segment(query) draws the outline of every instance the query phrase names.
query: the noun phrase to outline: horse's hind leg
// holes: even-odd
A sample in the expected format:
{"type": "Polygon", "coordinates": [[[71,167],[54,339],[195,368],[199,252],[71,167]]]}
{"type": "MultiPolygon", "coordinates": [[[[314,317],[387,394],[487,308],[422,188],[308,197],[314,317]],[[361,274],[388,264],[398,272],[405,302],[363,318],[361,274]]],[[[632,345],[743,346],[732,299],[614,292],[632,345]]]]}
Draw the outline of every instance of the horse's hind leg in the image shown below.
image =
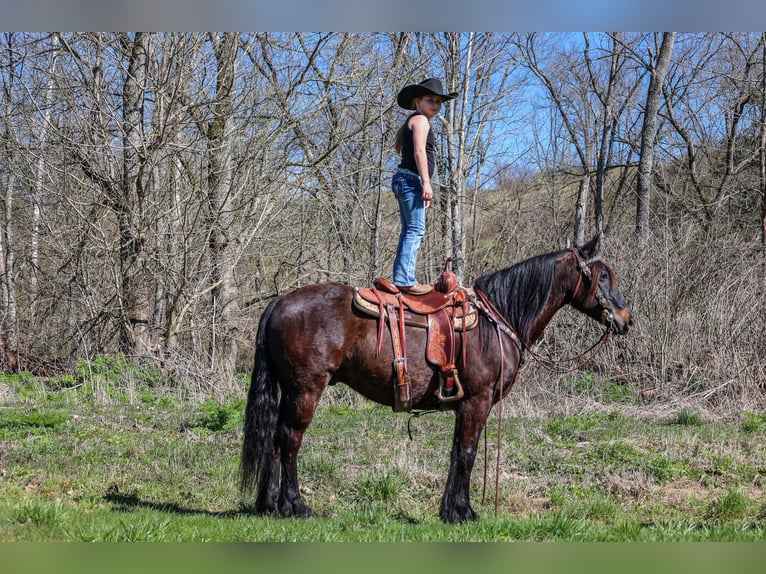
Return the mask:
{"type": "Polygon", "coordinates": [[[284,516],[308,517],[312,515],[312,509],[301,499],[297,470],[297,458],[305,431],[312,419],[318,402],[325,385],[321,385],[320,388],[301,392],[297,395],[284,395],[280,409],[280,419],[277,437],[282,470],[282,479],[280,488],[278,505],[280,514],[284,516]]]}
{"type": "Polygon", "coordinates": [[[258,489],[256,501],[256,511],[260,514],[276,514],[278,510],[277,504],[279,489],[280,460],[279,447],[277,446],[273,461],[270,465],[261,469],[261,476],[258,485],[258,489]]]}

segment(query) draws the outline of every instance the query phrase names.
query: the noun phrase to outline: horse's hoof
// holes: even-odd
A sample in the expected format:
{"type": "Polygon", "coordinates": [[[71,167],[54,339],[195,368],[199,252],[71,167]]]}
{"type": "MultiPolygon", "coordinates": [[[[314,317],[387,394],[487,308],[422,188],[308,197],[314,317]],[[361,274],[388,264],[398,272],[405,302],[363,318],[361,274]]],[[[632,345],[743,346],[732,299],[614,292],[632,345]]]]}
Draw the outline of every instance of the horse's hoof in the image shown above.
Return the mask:
{"type": "Polygon", "coordinates": [[[313,512],[311,508],[300,500],[299,502],[295,502],[284,504],[280,507],[280,512],[281,516],[285,517],[308,518],[312,516],[313,512]]]}
{"type": "Polygon", "coordinates": [[[279,514],[275,506],[256,506],[254,509],[256,515],[265,516],[273,516],[279,514]]]}
{"type": "Polygon", "coordinates": [[[313,516],[313,512],[311,508],[304,504],[299,507],[295,509],[295,516],[299,518],[309,518],[313,516]]]}
{"type": "Polygon", "coordinates": [[[478,519],[478,515],[471,507],[465,509],[440,512],[440,516],[445,523],[457,524],[469,521],[474,521],[478,519]]]}

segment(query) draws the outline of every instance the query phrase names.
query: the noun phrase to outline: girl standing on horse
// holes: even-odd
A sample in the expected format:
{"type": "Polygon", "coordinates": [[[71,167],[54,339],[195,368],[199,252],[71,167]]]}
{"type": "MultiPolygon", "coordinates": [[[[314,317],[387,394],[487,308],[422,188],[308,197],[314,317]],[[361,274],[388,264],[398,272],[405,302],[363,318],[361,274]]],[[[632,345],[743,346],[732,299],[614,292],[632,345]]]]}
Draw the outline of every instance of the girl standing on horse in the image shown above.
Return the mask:
{"type": "Polygon", "coordinates": [[[403,124],[397,133],[394,145],[396,153],[401,155],[401,161],[392,179],[392,189],[398,199],[401,228],[393,270],[393,282],[403,293],[420,294],[429,292],[432,286],[418,284],[415,274],[418,251],[425,232],[425,212],[434,196],[431,181],[434,171],[434,135],[429,121],[440,112],[442,102],[456,98],[458,93],[445,93],[441,81],[436,78],[429,78],[418,84],[407,85],[398,93],[397,102],[400,107],[414,111],[403,124]]]}

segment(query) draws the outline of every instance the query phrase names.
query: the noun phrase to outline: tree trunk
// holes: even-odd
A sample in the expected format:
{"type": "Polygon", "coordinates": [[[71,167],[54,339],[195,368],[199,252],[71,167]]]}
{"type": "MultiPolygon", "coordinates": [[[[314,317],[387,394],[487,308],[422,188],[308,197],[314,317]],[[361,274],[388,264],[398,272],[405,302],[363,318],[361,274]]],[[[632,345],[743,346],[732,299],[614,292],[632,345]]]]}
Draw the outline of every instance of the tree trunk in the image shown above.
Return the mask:
{"type": "Polygon", "coordinates": [[[147,270],[146,237],[142,230],[146,197],[142,177],[145,160],[143,121],[144,107],[144,96],[147,84],[147,71],[150,34],[137,32],[133,41],[127,72],[123,88],[123,171],[115,206],[117,213],[120,237],[120,262],[122,295],[121,332],[121,348],[126,353],[146,352],[150,347],[150,323],[151,313],[149,279],[147,270]]]}
{"type": "Polygon", "coordinates": [[[458,277],[462,279],[465,261],[464,247],[465,243],[465,228],[463,220],[465,209],[466,165],[467,117],[468,99],[469,95],[474,43],[474,33],[470,32],[467,40],[465,62],[463,68],[463,81],[461,87],[461,100],[459,121],[457,137],[457,161],[451,177],[453,181],[453,200],[454,206],[451,213],[453,224],[453,236],[452,241],[454,262],[453,268],[458,277]]]}
{"type": "Polygon", "coordinates": [[[2,295],[3,299],[3,305],[2,330],[0,344],[8,351],[16,351],[18,347],[17,326],[17,306],[15,268],[15,243],[13,237],[13,210],[12,206],[15,183],[16,179],[11,164],[7,184],[3,199],[2,230],[0,238],[0,279],[3,289],[2,295]]]}
{"type": "Polygon", "coordinates": [[[59,46],[58,37],[54,34],[51,38],[51,58],[45,95],[43,117],[40,128],[39,145],[39,155],[37,159],[35,170],[35,182],[34,195],[32,199],[32,224],[30,232],[30,259],[31,267],[29,300],[31,314],[34,318],[34,310],[37,302],[39,261],[40,214],[40,207],[43,190],[43,181],[45,174],[45,147],[48,139],[54,91],[53,92],[59,46]]]}
{"type": "Polygon", "coordinates": [[[208,127],[208,203],[209,247],[211,263],[212,299],[212,317],[211,366],[221,372],[234,372],[238,349],[237,318],[239,313],[238,292],[233,269],[235,261],[234,253],[237,243],[237,237],[229,237],[232,231],[232,208],[231,204],[233,168],[232,147],[233,121],[233,91],[238,37],[237,33],[226,33],[222,37],[214,39],[217,68],[216,89],[213,110],[214,116],[208,127]]]}
{"type": "Polygon", "coordinates": [[[447,102],[443,124],[445,128],[447,146],[446,155],[442,164],[445,168],[445,173],[439,175],[445,183],[445,219],[443,229],[443,235],[445,242],[445,252],[453,258],[453,269],[459,278],[463,276],[465,255],[464,249],[465,241],[464,211],[465,207],[467,118],[475,34],[470,32],[464,40],[461,34],[449,33],[446,36],[446,56],[449,63],[446,80],[449,91],[459,84],[460,99],[447,102]],[[464,61],[461,57],[465,51],[464,61]]]}
{"type": "Polygon", "coordinates": [[[766,246],[766,33],[762,33],[761,39],[762,57],[761,96],[760,144],[759,151],[760,175],[759,181],[761,196],[761,241],[763,246],[766,246]]]}
{"type": "Polygon", "coordinates": [[[575,210],[574,229],[574,237],[575,245],[582,245],[585,241],[585,221],[587,202],[590,186],[590,173],[587,172],[581,176],[575,210]]]}
{"type": "Polygon", "coordinates": [[[662,88],[672,53],[675,36],[675,32],[664,32],[656,64],[651,64],[651,75],[646,102],[641,137],[640,154],[636,193],[636,236],[641,244],[646,242],[649,230],[650,195],[654,157],[654,143],[662,88]]]}
{"type": "MultiPolygon", "coordinates": [[[[379,261],[380,257],[380,233],[382,221],[382,208],[383,190],[382,185],[385,160],[385,152],[387,149],[385,142],[381,137],[377,158],[378,172],[374,192],[375,196],[372,221],[370,247],[370,259],[368,269],[368,283],[371,284],[374,279],[379,276],[380,265],[379,261]]],[[[379,104],[379,119],[380,133],[384,134],[384,118],[383,118],[384,106],[382,100],[379,104]]]]}
{"type": "MultiPolygon", "coordinates": [[[[603,211],[605,183],[613,139],[614,117],[614,93],[618,80],[618,66],[619,62],[618,45],[618,39],[615,35],[612,39],[612,47],[606,93],[599,96],[603,106],[602,122],[599,149],[597,158],[596,179],[594,194],[594,209],[596,232],[601,236],[604,232],[604,216],[603,211]]],[[[585,58],[590,67],[590,57],[588,49],[588,38],[586,33],[586,47],[585,58]]],[[[593,81],[593,88],[598,94],[598,86],[593,81]]]]}

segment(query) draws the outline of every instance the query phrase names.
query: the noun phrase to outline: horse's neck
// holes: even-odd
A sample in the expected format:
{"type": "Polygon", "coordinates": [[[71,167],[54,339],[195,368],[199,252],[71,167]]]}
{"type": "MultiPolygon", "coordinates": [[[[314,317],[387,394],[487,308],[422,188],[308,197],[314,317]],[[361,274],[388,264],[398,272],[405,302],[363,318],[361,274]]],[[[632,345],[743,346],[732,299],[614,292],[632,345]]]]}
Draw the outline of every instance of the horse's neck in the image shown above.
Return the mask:
{"type": "Polygon", "coordinates": [[[545,257],[541,256],[527,260],[509,268],[488,276],[479,282],[479,287],[488,288],[492,298],[498,298],[497,308],[504,314],[506,319],[525,343],[531,345],[539,339],[557,311],[567,303],[571,278],[562,264],[568,262],[566,254],[557,252],[545,257]],[[545,301],[539,302],[541,297],[545,297],[545,301]]]}
{"type": "Polygon", "coordinates": [[[531,327],[528,333],[524,335],[526,345],[532,345],[541,337],[545,329],[558,311],[566,304],[567,299],[566,294],[557,289],[553,289],[549,295],[548,299],[538,315],[532,322],[531,327]]]}

